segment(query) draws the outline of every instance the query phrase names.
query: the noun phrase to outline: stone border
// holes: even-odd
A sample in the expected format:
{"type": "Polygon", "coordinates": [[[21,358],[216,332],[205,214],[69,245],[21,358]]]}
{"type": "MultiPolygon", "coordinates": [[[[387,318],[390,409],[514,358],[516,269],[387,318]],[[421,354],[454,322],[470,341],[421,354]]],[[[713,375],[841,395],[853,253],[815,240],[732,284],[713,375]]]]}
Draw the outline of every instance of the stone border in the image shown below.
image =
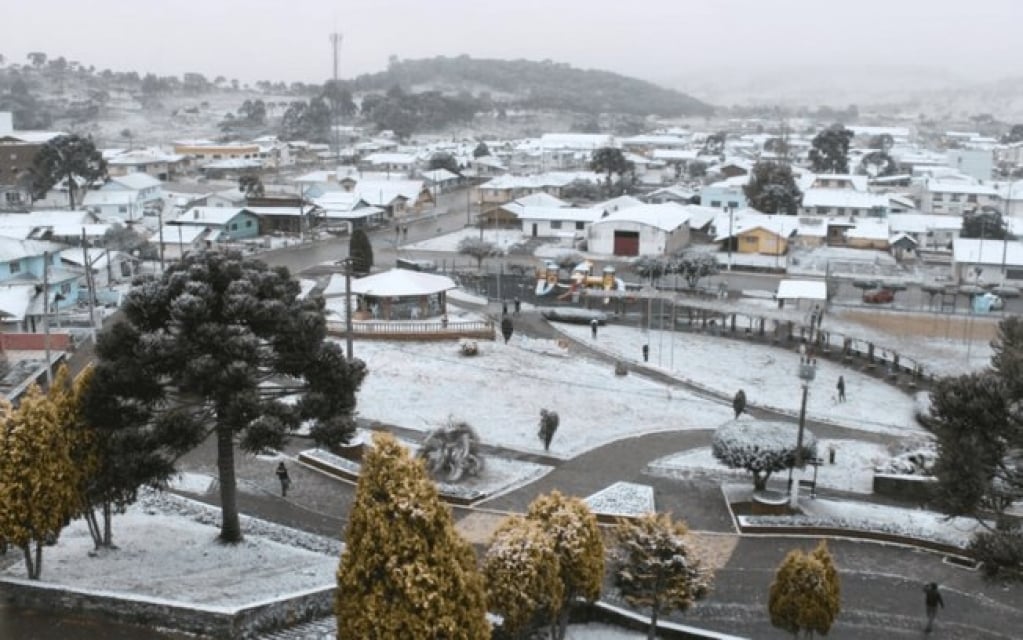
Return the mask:
{"type": "Polygon", "coordinates": [[[222,608],[206,608],[156,599],[151,600],[125,594],[79,590],[27,580],[2,578],[0,582],[0,593],[15,606],[68,613],[81,614],[102,619],[151,627],[156,626],[210,637],[246,640],[264,632],[331,615],[333,611],[335,586],[297,594],[291,597],[232,609],[222,608]]]}

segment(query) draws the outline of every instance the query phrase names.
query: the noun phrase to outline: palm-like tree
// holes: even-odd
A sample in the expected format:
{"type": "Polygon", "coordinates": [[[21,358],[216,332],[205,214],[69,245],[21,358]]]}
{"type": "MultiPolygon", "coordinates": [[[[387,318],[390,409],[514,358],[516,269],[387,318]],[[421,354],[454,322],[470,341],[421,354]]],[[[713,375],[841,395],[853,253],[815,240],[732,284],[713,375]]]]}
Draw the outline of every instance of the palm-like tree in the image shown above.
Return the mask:
{"type": "Polygon", "coordinates": [[[37,154],[31,170],[32,178],[32,191],[35,198],[45,197],[48,191],[62,180],[66,180],[68,191],[70,209],[75,209],[76,177],[83,179],[88,184],[105,177],[107,168],[105,160],[90,139],[74,135],[63,135],[50,140],[37,154]]]}

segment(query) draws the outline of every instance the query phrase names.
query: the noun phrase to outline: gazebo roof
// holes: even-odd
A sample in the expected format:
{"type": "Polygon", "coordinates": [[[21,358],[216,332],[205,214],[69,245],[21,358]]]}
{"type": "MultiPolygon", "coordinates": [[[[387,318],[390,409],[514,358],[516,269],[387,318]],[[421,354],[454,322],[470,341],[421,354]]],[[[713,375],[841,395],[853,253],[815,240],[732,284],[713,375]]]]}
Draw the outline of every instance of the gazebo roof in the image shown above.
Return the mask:
{"type": "MultiPolygon", "coordinates": [[[[429,295],[457,288],[454,281],[445,276],[402,269],[394,269],[361,278],[352,281],[351,289],[353,294],[385,297],[404,297],[429,295]]],[[[324,297],[344,296],[344,275],[334,274],[324,291],[324,297]]]]}

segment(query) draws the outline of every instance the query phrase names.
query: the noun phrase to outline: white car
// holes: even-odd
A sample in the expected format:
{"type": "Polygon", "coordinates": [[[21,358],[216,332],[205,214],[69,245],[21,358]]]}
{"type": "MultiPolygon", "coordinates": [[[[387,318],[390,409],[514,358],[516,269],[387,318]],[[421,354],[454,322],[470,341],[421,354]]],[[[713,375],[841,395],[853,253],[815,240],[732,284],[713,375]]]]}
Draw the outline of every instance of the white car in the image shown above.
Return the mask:
{"type": "Polygon", "coordinates": [[[976,304],[981,308],[994,311],[1001,310],[1004,308],[1004,302],[1003,298],[995,294],[989,293],[985,293],[977,296],[976,304]]]}

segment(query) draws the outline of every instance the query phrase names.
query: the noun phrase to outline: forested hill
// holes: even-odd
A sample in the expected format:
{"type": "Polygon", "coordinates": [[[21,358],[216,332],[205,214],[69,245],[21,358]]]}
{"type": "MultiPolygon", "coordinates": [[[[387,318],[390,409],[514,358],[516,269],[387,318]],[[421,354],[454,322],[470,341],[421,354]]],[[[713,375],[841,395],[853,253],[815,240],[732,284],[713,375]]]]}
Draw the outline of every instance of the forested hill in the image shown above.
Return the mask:
{"type": "Polygon", "coordinates": [[[495,101],[503,101],[512,106],[540,109],[551,109],[589,113],[612,113],[671,116],[708,114],[713,110],[710,106],[688,95],[637,79],[605,71],[577,69],[567,64],[542,61],[482,59],[461,56],[453,58],[439,57],[416,60],[393,60],[386,71],[358,76],[353,82],[355,91],[385,91],[396,85],[406,90],[436,89],[444,91],[465,91],[478,95],[489,91],[495,101]]]}

